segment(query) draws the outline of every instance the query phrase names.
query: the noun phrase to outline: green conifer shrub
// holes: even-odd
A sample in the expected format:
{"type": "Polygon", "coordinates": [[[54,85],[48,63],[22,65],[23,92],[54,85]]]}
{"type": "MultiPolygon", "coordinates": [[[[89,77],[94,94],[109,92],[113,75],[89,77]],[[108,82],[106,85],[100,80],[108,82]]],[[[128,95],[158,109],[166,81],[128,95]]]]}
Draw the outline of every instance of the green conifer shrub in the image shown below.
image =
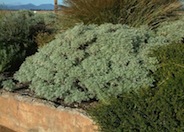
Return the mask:
{"type": "Polygon", "coordinates": [[[176,132],[184,131],[184,85],[184,44],[177,44],[173,43],[175,44],[165,45],[160,47],[152,53],[158,58],[159,62],[159,68],[154,74],[156,78],[157,82],[157,87],[140,89],[140,91],[135,93],[134,91],[130,93],[123,93],[120,98],[111,98],[108,104],[102,103],[88,110],[89,115],[94,119],[99,126],[101,131],[108,132],[140,131],[147,132],[159,132],[157,131],[166,132],[176,132]]]}
{"type": "Polygon", "coordinates": [[[158,26],[158,24],[164,21],[167,21],[175,19],[178,15],[175,11],[180,10],[181,4],[180,0],[126,0],[64,0],[66,6],[68,7],[62,9],[61,11],[62,17],[61,23],[63,24],[63,28],[74,26],[76,23],[80,23],[81,22],[85,24],[102,24],[106,23],[121,24],[127,24],[131,26],[138,27],[141,25],[148,25],[152,27],[158,26]]]}
{"type": "MultiPolygon", "coordinates": [[[[156,73],[155,75],[154,73],[155,78],[158,83],[158,86],[163,85],[166,83],[167,85],[168,81],[166,80],[174,80],[173,82],[172,81],[173,85],[179,85],[180,84],[177,84],[181,77],[182,78],[184,78],[184,44],[177,44],[173,43],[175,44],[165,45],[161,47],[160,46],[154,49],[152,55],[156,55],[159,61],[159,68],[156,73]],[[178,81],[177,81],[174,79],[178,79],[178,81]],[[177,78],[177,76],[180,77],[180,78],[177,78]],[[175,84],[174,81],[175,81],[177,83],[175,84]]],[[[183,82],[180,82],[181,85],[183,85],[183,82]]]]}
{"type": "Polygon", "coordinates": [[[150,75],[150,71],[154,71],[156,69],[153,65],[157,60],[153,57],[146,57],[150,50],[147,50],[155,44],[148,42],[150,37],[154,37],[154,33],[147,28],[143,27],[138,29],[130,27],[126,25],[121,25],[105,24],[100,26],[94,25],[84,26],[86,25],[79,25],[58,35],[55,40],[40,49],[35,55],[28,57],[14,76],[17,80],[23,83],[26,82],[30,82],[30,88],[39,96],[51,100],[61,99],[65,101],[65,103],[71,103],[75,102],[88,101],[92,99],[100,100],[104,101],[108,96],[118,96],[124,91],[128,92],[132,90],[136,90],[143,86],[148,86],[152,84],[154,80],[150,75]]]}
{"type": "Polygon", "coordinates": [[[14,12],[5,14],[1,20],[0,23],[0,72],[2,72],[6,70],[12,70],[14,71],[18,69],[18,68],[25,58],[27,56],[34,54],[37,50],[37,45],[35,41],[35,36],[36,36],[38,32],[46,32],[50,31],[50,28],[48,28],[46,23],[45,22],[44,17],[36,16],[33,12],[29,11],[17,11],[19,12],[14,12]]]}

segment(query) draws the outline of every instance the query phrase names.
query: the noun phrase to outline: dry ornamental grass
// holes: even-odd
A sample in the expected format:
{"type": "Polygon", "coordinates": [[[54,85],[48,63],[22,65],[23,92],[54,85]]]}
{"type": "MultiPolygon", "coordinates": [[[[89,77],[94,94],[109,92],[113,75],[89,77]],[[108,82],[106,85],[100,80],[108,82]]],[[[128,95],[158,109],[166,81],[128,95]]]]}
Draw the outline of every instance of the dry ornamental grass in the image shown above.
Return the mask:
{"type": "Polygon", "coordinates": [[[63,27],[69,27],[73,26],[77,23],[81,22],[85,24],[101,24],[108,23],[119,24],[117,23],[123,24],[127,24],[134,27],[137,27],[141,25],[148,25],[152,27],[156,26],[160,23],[164,21],[171,20],[175,19],[178,16],[175,11],[179,10],[181,6],[181,2],[178,0],[149,0],[151,1],[145,0],[131,0],[131,2],[128,0],[64,0],[64,1],[68,7],[69,8],[63,8],[62,11],[63,17],[61,22],[63,25],[63,27]]]}

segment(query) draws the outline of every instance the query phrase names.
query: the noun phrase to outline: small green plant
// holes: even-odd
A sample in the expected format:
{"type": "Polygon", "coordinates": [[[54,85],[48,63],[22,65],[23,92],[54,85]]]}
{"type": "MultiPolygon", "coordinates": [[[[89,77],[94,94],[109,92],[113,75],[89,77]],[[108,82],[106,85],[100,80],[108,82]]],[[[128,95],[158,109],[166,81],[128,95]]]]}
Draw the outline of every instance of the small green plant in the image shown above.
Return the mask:
{"type": "Polygon", "coordinates": [[[1,73],[0,76],[0,89],[4,88],[5,89],[9,91],[12,91],[17,88],[13,87],[15,84],[13,81],[12,74],[14,73],[7,72],[3,72],[5,73],[1,73]]]}
{"type": "Polygon", "coordinates": [[[3,88],[7,90],[12,92],[12,91],[16,90],[16,86],[15,82],[11,79],[9,79],[7,80],[2,82],[3,88]]]}
{"type": "Polygon", "coordinates": [[[176,19],[178,15],[175,11],[180,10],[181,4],[180,0],[130,0],[77,0],[64,0],[67,6],[67,7],[62,9],[62,18],[61,22],[64,28],[73,26],[77,23],[92,24],[102,24],[106,23],[121,24],[126,24],[134,27],[138,27],[141,25],[148,25],[153,28],[158,26],[158,24],[164,21],[168,21],[171,20],[176,19]]]}
{"type": "Polygon", "coordinates": [[[141,29],[132,28],[126,25],[121,25],[105,24],[100,26],[94,25],[84,26],[86,25],[79,25],[55,37],[57,38],[39,50],[35,55],[28,58],[26,60],[22,65],[14,77],[21,82],[30,82],[30,88],[39,96],[51,100],[61,99],[65,101],[65,103],[71,103],[75,102],[88,101],[92,99],[101,100],[105,100],[110,96],[118,96],[124,91],[128,92],[132,90],[136,90],[143,86],[147,86],[152,84],[154,80],[150,75],[150,71],[154,71],[155,67],[152,66],[157,61],[153,58],[148,58],[149,48],[152,47],[152,43],[148,43],[150,37],[155,37],[153,32],[145,27],[139,28],[141,29]]]}

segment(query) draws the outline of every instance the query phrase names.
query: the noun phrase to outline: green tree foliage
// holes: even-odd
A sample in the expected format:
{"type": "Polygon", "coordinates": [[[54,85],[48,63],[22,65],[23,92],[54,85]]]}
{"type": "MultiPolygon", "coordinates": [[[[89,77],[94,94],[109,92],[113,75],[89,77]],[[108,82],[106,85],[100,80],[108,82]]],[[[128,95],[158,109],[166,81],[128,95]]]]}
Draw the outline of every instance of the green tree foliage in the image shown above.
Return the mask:
{"type": "Polygon", "coordinates": [[[181,4],[180,0],[127,0],[64,0],[67,6],[67,8],[63,8],[61,12],[62,12],[62,18],[61,23],[63,24],[63,28],[65,28],[73,26],[77,23],[81,22],[85,24],[102,24],[106,23],[121,24],[127,24],[134,27],[138,27],[141,25],[148,25],[152,27],[152,28],[159,25],[158,24],[164,21],[172,20],[177,18],[178,14],[177,15],[176,10],[180,10],[181,4]]]}
{"type": "Polygon", "coordinates": [[[184,44],[171,44],[169,45],[165,45],[160,47],[154,51],[154,55],[158,57],[160,68],[154,73],[157,80],[157,87],[151,88],[141,89],[139,92],[123,93],[121,97],[117,99],[118,98],[111,99],[109,104],[104,104],[102,103],[95,107],[87,111],[97,123],[100,127],[100,130],[106,132],[142,131],[151,132],[157,132],[159,131],[164,132],[169,131],[176,132],[184,131],[184,86],[184,44]]]}
{"type": "Polygon", "coordinates": [[[86,25],[79,25],[57,36],[55,40],[50,43],[39,50],[35,55],[28,58],[26,60],[22,65],[14,77],[21,82],[30,82],[30,88],[39,96],[51,100],[61,99],[68,103],[87,101],[91,99],[102,100],[104,101],[108,96],[118,96],[124,91],[128,92],[132,90],[136,90],[143,86],[148,86],[153,83],[153,79],[149,74],[155,70],[153,64],[157,62],[154,57],[147,57],[148,49],[154,44],[148,42],[150,38],[154,38],[154,33],[147,28],[143,27],[138,29],[123,25],[104,24],[100,26],[94,25],[84,26],[86,25]]]}
{"type": "Polygon", "coordinates": [[[17,11],[19,12],[14,12],[5,14],[1,20],[0,23],[0,31],[1,29],[0,36],[0,72],[10,69],[14,71],[14,70],[18,69],[18,68],[25,58],[27,56],[31,55],[37,51],[37,45],[35,41],[35,37],[37,34],[37,32],[47,32],[51,30],[47,28],[47,24],[45,22],[45,17],[41,17],[34,14],[33,12],[29,11],[17,11]]]}

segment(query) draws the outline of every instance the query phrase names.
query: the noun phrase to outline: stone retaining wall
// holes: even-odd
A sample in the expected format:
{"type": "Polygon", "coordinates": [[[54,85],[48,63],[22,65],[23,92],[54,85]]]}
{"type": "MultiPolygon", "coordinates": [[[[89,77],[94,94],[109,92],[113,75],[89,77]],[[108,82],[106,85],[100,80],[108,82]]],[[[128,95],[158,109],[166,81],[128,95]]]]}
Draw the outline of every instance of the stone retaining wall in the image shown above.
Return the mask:
{"type": "Polygon", "coordinates": [[[92,120],[84,114],[84,111],[78,109],[74,109],[61,107],[56,108],[52,105],[43,102],[33,98],[21,96],[16,94],[8,93],[3,93],[0,97],[0,125],[4,126],[14,131],[19,132],[96,132],[97,128],[94,124],[92,120]]]}

